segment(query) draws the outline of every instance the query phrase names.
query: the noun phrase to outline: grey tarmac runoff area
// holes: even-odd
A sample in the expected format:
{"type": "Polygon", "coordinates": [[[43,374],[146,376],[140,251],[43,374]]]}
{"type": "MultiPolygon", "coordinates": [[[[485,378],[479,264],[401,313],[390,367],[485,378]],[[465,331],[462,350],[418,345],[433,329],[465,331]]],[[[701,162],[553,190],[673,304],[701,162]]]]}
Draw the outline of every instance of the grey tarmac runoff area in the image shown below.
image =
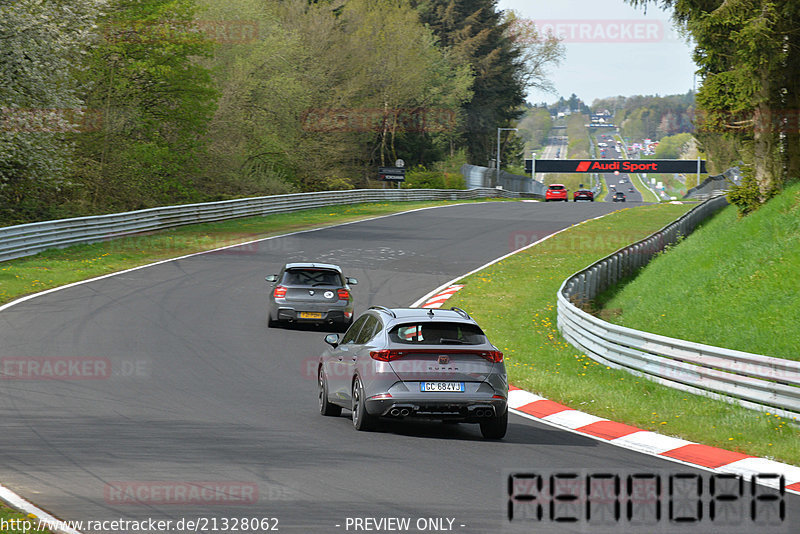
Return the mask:
{"type": "MultiPolygon", "coordinates": [[[[476,425],[386,422],[373,433],[355,432],[345,411],[340,418],[325,418],[318,413],[314,362],[324,348],[325,329],[267,329],[264,275],[275,273],[284,262],[310,260],[337,263],[360,282],[353,288],[358,312],[371,305],[407,306],[444,283],[534,240],[575,223],[628,206],[610,203],[514,203],[471,204],[424,210],[297,234],[172,261],[46,294],[0,311],[0,358],[16,360],[62,359],[92,367],[80,380],[0,379],[0,483],[63,520],[172,520],[170,531],[234,532],[234,518],[277,519],[278,532],[304,533],[379,532],[664,532],[666,508],[661,521],[642,530],[621,524],[607,530],[554,522],[507,522],[507,476],[510,470],[617,470],[710,473],[613,446],[511,414],[507,438],[498,442],[483,440],[476,425]],[[409,518],[408,529],[388,518],[409,518]],[[187,521],[206,522],[190,528],[187,521]]],[[[800,498],[786,495],[787,527],[800,524],[800,498]]],[[[704,528],[702,532],[753,532],[752,522],[743,530],[723,525],[704,528]]],[[[267,521],[255,528],[239,526],[238,532],[269,532],[277,523],[267,521]]]]}

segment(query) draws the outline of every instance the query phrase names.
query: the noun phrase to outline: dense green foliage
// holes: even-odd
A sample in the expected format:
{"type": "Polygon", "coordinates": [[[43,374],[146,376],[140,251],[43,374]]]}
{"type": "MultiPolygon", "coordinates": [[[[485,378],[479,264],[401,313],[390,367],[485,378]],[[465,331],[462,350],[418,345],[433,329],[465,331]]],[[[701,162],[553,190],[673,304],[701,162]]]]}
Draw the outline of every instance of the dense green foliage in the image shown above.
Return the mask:
{"type": "Polygon", "coordinates": [[[531,152],[541,149],[548,144],[547,142],[552,126],[552,121],[550,113],[545,107],[532,107],[526,106],[525,113],[517,125],[519,130],[518,134],[524,145],[524,153],[526,158],[529,158],[531,152]]]}
{"type": "Polygon", "coordinates": [[[81,128],[86,110],[80,95],[79,83],[72,74],[72,64],[81,60],[87,41],[93,38],[93,26],[103,5],[89,0],[76,0],[69,3],[20,0],[0,4],[0,124],[0,219],[26,219],[56,215],[59,192],[69,186],[67,175],[72,149],[69,138],[70,132],[81,128]]]}
{"type": "Polygon", "coordinates": [[[663,137],[659,142],[652,157],[654,159],[681,159],[688,155],[694,144],[692,134],[688,133],[679,134],[663,137]]]}
{"type": "MultiPolygon", "coordinates": [[[[544,68],[560,58],[561,46],[554,40],[539,40],[530,27],[512,33],[513,13],[498,11],[495,0],[339,0],[266,2],[262,0],[76,0],[66,3],[55,0],[20,0],[0,4],[0,124],[0,224],[149,207],[159,205],[301,191],[377,187],[377,168],[403,158],[408,165],[428,168],[465,152],[472,163],[485,164],[492,153],[497,127],[508,127],[521,113],[522,98],[527,87],[547,85],[544,68]]],[[[521,141],[504,143],[507,155],[521,151],[521,141]]]]}
{"type": "Polygon", "coordinates": [[[463,174],[434,170],[428,170],[423,167],[415,169],[410,169],[406,174],[406,180],[401,184],[402,188],[415,189],[466,189],[466,184],[463,174]]]}
{"type": "MultiPolygon", "coordinates": [[[[451,52],[460,62],[469,66],[474,76],[472,86],[473,98],[463,104],[465,126],[461,141],[466,148],[471,164],[486,165],[495,152],[497,128],[509,126],[522,115],[525,92],[528,87],[550,88],[545,75],[547,65],[558,62],[564,53],[557,39],[540,37],[533,26],[520,23],[513,12],[503,14],[496,9],[496,0],[415,0],[420,12],[421,20],[431,28],[443,47],[451,52]]],[[[522,143],[516,140],[501,147],[502,154],[501,161],[512,162],[522,149],[522,143]]]]}
{"type": "Polygon", "coordinates": [[[734,193],[731,198],[740,208],[741,212],[751,212],[781,189],[785,183],[800,178],[800,132],[796,115],[800,106],[800,31],[800,4],[795,0],[626,0],[634,5],[658,4],[673,10],[673,17],[691,36],[695,45],[694,59],[698,66],[702,84],[697,95],[698,117],[698,138],[714,159],[717,149],[726,160],[734,152],[744,161],[745,167],[759,189],[755,199],[748,193],[734,193]]]}

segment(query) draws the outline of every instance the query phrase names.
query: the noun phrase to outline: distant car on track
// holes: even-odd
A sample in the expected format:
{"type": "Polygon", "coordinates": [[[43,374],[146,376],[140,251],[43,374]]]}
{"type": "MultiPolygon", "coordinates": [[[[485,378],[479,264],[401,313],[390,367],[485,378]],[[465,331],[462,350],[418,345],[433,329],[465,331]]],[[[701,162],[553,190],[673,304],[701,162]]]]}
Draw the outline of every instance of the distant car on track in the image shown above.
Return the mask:
{"type": "Polygon", "coordinates": [[[264,279],[272,284],[270,291],[267,315],[269,327],[274,327],[281,323],[301,323],[337,325],[342,328],[348,327],[353,321],[354,302],[350,286],[357,283],[357,279],[344,276],[340,267],[332,264],[318,263],[286,263],[279,274],[269,275],[264,279]]]}
{"type": "Polygon", "coordinates": [[[568,191],[566,187],[562,184],[550,184],[548,188],[545,193],[545,201],[547,202],[552,200],[554,201],[558,200],[568,202],[568,191]]]}
{"type": "Polygon", "coordinates": [[[573,202],[584,201],[589,201],[594,202],[594,194],[591,190],[583,189],[579,189],[574,192],[573,197],[573,202]]]}
{"type": "Polygon", "coordinates": [[[612,200],[614,201],[612,202],[626,202],[626,198],[625,193],[621,192],[622,191],[617,191],[614,195],[612,200]]]}
{"type": "Polygon", "coordinates": [[[324,339],[330,346],[320,357],[318,368],[318,393],[320,414],[328,416],[339,416],[343,408],[350,409],[353,425],[358,430],[368,430],[381,418],[396,419],[415,418],[479,424],[483,436],[488,439],[499,439],[505,436],[508,416],[508,382],[502,352],[492,345],[476,322],[464,311],[454,307],[449,310],[410,308],[391,309],[374,306],[359,316],[340,340],[339,334],[330,334],[324,339]]]}

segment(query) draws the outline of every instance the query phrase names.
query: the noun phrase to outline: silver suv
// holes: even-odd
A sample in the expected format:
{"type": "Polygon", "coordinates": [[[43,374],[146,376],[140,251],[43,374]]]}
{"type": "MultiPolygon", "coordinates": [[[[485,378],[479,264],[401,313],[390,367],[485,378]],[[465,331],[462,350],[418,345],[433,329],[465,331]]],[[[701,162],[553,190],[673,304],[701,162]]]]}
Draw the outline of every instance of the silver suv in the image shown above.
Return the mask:
{"type": "Polygon", "coordinates": [[[324,340],[331,346],[320,357],[318,368],[318,391],[320,412],[327,416],[339,416],[343,408],[351,410],[353,424],[357,430],[369,430],[379,418],[421,418],[480,424],[482,435],[490,440],[505,437],[508,415],[507,407],[508,383],[502,353],[490,343],[477,323],[465,312],[457,308],[443,310],[402,308],[392,309],[375,306],[359,316],[340,340],[339,334],[329,334],[324,340]]]}

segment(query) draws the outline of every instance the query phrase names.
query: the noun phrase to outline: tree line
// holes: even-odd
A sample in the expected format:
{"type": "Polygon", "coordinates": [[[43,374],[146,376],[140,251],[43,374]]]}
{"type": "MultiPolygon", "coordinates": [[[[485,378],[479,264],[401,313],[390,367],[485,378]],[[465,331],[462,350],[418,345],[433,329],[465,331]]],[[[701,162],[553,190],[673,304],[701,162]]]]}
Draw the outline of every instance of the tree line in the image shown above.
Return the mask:
{"type": "Polygon", "coordinates": [[[638,95],[627,97],[621,96],[597,99],[592,103],[592,109],[596,111],[607,110],[613,114],[613,120],[623,136],[635,140],[646,139],[659,140],[663,137],[694,131],[695,109],[695,100],[694,95],[691,91],[683,95],[638,95]]]}
{"type": "Polygon", "coordinates": [[[780,191],[786,183],[800,178],[800,33],[800,3],[795,0],[625,0],[636,7],[654,4],[672,11],[673,18],[691,37],[695,44],[694,58],[701,81],[697,94],[697,137],[704,149],[717,163],[743,161],[743,184],[728,195],[744,214],[753,210],[780,191]]]}
{"type": "Polygon", "coordinates": [[[377,168],[403,158],[409,166],[429,167],[452,157],[483,165],[492,157],[497,127],[509,127],[520,115],[526,89],[547,86],[546,67],[557,63],[564,51],[555,39],[540,39],[530,27],[523,36],[510,30],[516,15],[498,10],[495,0],[134,0],[18,0],[0,5],[0,224],[266,194],[376,186],[377,168]]]}

